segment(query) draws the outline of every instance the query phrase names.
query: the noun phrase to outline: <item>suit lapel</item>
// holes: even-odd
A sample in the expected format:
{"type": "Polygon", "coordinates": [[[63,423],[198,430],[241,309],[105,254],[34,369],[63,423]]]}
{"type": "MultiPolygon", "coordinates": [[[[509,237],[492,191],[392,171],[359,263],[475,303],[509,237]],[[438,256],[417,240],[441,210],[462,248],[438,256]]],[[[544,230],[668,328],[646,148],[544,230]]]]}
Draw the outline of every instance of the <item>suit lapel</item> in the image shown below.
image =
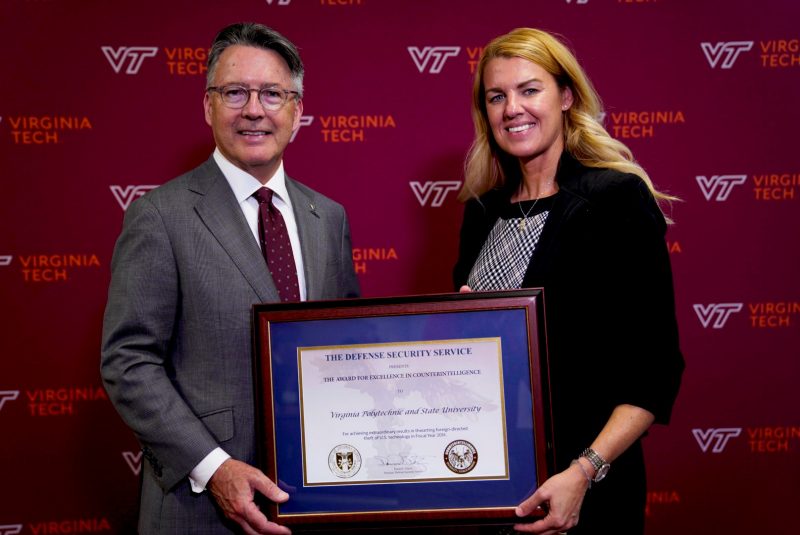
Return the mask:
{"type": "Polygon", "coordinates": [[[254,238],[234,195],[224,176],[211,158],[194,173],[190,188],[203,196],[194,207],[200,218],[238,268],[262,302],[274,302],[280,300],[258,245],[254,238]]]}
{"type": "Polygon", "coordinates": [[[286,184],[292,204],[298,228],[307,289],[307,300],[319,300],[322,295],[326,259],[330,256],[327,249],[331,246],[325,238],[325,232],[322,214],[309,190],[301,188],[296,182],[287,176],[286,184]]]}

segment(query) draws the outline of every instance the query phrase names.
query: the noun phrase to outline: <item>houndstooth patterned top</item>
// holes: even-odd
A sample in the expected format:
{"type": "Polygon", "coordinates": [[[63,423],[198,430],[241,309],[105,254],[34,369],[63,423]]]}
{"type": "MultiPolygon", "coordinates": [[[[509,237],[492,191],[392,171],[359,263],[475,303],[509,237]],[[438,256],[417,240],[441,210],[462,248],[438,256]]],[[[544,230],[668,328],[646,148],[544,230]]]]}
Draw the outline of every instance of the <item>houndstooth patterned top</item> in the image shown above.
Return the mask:
{"type": "Polygon", "coordinates": [[[490,233],[469,275],[467,283],[473,291],[515,289],[520,287],[545,224],[556,194],[542,199],[510,203],[501,213],[490,233]]]}

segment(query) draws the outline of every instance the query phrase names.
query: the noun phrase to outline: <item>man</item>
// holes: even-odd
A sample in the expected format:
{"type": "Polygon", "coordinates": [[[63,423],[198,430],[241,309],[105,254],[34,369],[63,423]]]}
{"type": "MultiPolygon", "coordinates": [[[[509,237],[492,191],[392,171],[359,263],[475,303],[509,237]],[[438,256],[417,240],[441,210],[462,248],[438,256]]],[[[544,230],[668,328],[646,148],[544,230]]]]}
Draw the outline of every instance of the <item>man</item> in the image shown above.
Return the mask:
{"type": "Polygon", "coordinates": [[[250,318],[253,303],[329,299],[359,296],[358,282],[353,268],[348,222],[343,207],[285,176],[281,157],[301,118],[303,65],[294,45],[277,32],[261,25],[247,23],[228,26],[215,39],[208,60],[208,82],[204,99],[205,117],[218,147],[206,163],[150,192],[128,208],[112,262],[112,277],[103,328],[101,371],[110,399],[142,444],[144,458],[139,533],[289,533],[288,528],[269,522],[254,503],[255,491],[278,503],[289,497],[253,465],[256,457],[250,318]],[[289,252],[279,259],[278,248],[289,252]],[[276,265],[276,258],[289,264],[276,265]]]}

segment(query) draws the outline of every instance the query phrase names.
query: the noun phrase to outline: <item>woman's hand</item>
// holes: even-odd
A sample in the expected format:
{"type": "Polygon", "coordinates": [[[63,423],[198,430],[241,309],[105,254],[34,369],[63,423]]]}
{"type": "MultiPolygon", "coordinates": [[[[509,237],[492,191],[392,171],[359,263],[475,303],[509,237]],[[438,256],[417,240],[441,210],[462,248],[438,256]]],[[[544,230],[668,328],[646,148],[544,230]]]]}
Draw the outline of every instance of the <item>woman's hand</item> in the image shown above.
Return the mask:
{"type": "MultiPolygon", "coordinates": [[[[577,463],[547,480],[533,495],[518,506],[516,510],[517,517],[527,516],[539,506],[548,512],[544,518],[532,523],[515,525],[515,529],[536,534],[553,535],[564,532],[577,525],[584,496],[589,486],[589,478],[595,475],[593,469],[588,467],[588,462],[580,458],[577,463]]],[[[654,415],[645,409],[633,405],[623,404],[615,407],[606,425],[590,447],[600,454],[607,462],[612,462],[643,434],[654,421],[654,415]]]]}
{"type": "Polygon", "coordinates": [[[551,477],[529,498],[520,504],[516,509],[517,516],[522,517],[529,515],[538,508],[544,508],[547,512],[545,517],[535,522],[515,525],[515,530],[543,535],[554,535],[565,532],[578,524],[581,507],[585,493],[589,487],[589,481],[579,466],[572,464],[569,468],[551,477]]]}

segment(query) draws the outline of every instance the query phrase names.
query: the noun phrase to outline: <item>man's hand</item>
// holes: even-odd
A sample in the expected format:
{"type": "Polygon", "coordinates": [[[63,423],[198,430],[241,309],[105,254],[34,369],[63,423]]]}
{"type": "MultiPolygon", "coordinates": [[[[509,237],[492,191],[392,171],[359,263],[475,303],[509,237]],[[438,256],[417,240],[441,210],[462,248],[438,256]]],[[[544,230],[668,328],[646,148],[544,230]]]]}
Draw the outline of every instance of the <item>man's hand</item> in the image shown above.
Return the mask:
{"type": "Polygon", "coordinates": [[[278,503],[282,503],[288,500],[289,496],[276,485],[259,470],[245,463],[232,459],[228,459],[218,468],[209,481],[207,486],[224,513],[226,517],[236,522],[248,535],[269,534],[288,534],[292,532],[287,528],[269,521],[254,502],[255,491],[259,492],[272,501],[278,503]]]}

